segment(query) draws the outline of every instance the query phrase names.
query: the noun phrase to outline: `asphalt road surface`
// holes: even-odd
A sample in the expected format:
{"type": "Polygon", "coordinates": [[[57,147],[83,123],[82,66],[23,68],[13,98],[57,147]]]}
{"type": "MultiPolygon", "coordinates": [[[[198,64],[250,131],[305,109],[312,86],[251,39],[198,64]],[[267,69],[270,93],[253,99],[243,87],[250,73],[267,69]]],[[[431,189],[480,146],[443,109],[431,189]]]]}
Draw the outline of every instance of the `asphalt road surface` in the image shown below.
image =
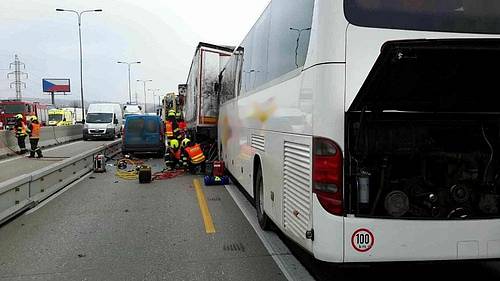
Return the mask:
{"type": "MultiPolygon", "coordinates": [[[[284,276],[226,190],[223,186],[202,187],[215,229],[215,233],[208,233],[201,212],[193,180],[200,178],[191,175],[145,184],[120,179],[114,176],[113,167],[108,167],[107,174],[92,174],[40,208],[31,210],[0,228],[0,280],[286,280],[284,276]]],[[[153,170],[162,170],[162,160],[153,160],[153,170]]]]}

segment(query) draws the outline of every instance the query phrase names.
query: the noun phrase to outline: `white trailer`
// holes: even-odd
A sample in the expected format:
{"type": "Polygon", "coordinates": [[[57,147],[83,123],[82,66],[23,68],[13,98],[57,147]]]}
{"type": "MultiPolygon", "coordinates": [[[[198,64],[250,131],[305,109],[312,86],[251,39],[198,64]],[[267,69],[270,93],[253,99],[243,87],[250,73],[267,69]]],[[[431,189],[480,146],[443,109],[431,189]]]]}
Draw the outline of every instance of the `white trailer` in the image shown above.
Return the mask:
{"type": "Polygon", "coordinates": [[[217,125],[219,101],[216,86],[218,84],[219,74],[222,68],[227,62],[233,51],[233,47],[219,46],[201,42],[197,46],[186,83],[186,91],[184,111],[184,117],[192,137],[215,139],[217,125]]]}

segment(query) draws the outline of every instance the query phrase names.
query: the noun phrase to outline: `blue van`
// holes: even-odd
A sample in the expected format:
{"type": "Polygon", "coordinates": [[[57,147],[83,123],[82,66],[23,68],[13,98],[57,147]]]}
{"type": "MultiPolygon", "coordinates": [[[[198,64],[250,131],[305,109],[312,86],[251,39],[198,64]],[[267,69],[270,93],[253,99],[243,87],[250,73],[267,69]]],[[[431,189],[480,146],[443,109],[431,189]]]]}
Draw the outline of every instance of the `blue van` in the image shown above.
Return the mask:
{"type": "Polygon", "coordinates": [[[122,154],[133,153],[156,153],[158,157],[163,157],[166,149],[165,144],[164,124],[159,116],[145,115],[130,115],[126,117],[122,137],[122,154]]]}

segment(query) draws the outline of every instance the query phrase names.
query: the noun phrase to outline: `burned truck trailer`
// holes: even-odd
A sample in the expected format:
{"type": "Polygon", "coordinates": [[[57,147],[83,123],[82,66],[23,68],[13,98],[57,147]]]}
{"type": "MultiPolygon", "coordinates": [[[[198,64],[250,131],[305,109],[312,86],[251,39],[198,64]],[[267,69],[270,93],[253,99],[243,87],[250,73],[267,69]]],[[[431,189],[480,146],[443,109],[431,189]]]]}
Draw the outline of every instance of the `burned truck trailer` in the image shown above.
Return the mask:
{"type": "Polygon", "coordinates": [[[217,124],[219,103],[217,87],[218,83],[220,70],[225,65],[232,53],[233,47],[221,46],[200,42],[197,47],[193,58],[186,84],[185,102],[183,108],[184,116],[190,136],[198,141],[202,142],[206,140],[215,140],[217,135],[217,124]]]}

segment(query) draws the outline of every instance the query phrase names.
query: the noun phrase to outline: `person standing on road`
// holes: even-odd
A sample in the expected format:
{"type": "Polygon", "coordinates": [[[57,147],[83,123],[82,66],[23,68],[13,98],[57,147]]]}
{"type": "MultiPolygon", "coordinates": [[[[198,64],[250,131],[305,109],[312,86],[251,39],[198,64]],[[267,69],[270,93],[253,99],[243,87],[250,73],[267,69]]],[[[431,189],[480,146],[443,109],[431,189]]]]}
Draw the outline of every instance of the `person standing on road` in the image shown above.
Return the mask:
{"type": "Polygon", "coordinates": [[[169,110],[165,124],[166,128],[165,129],[166,134],[168,139],[172,139],[176,138],[176,134],[177,134],[179,130],[175,115],[176,115],[174,110],[169,110]]]}
{"type": "Polygon", "coordinates": [[[31,147],[30,154],[29,158],[33,158],[35,157],[35,153],[37,154],[37,158],[41,158],[43,157],[41,149],[38,145],[40,137],[40,124],[36,116],[32,116],[34,117],[31,117],[31,122],[28,127],[29,131],[29,139],[31,147]]]}
{"type": "Polygon", "coordinates": [[[26,125],[23,120],[23,115],[21,114],[17,114],[16,117],[16,123],[15,127],[14,127],[19,148],[21,150],[17,153],[21,155],[26,153],[27,151],[25,141],[25,139],[28,133],[28,129],[26,125]]]}
{"type": "Polygon", "coordinates": [[[182,116],[182,114],[180,111],[176,113],[176,120],[178,124],[179,129],[185,133],[187,130],[187,125],[182,116]]]}

